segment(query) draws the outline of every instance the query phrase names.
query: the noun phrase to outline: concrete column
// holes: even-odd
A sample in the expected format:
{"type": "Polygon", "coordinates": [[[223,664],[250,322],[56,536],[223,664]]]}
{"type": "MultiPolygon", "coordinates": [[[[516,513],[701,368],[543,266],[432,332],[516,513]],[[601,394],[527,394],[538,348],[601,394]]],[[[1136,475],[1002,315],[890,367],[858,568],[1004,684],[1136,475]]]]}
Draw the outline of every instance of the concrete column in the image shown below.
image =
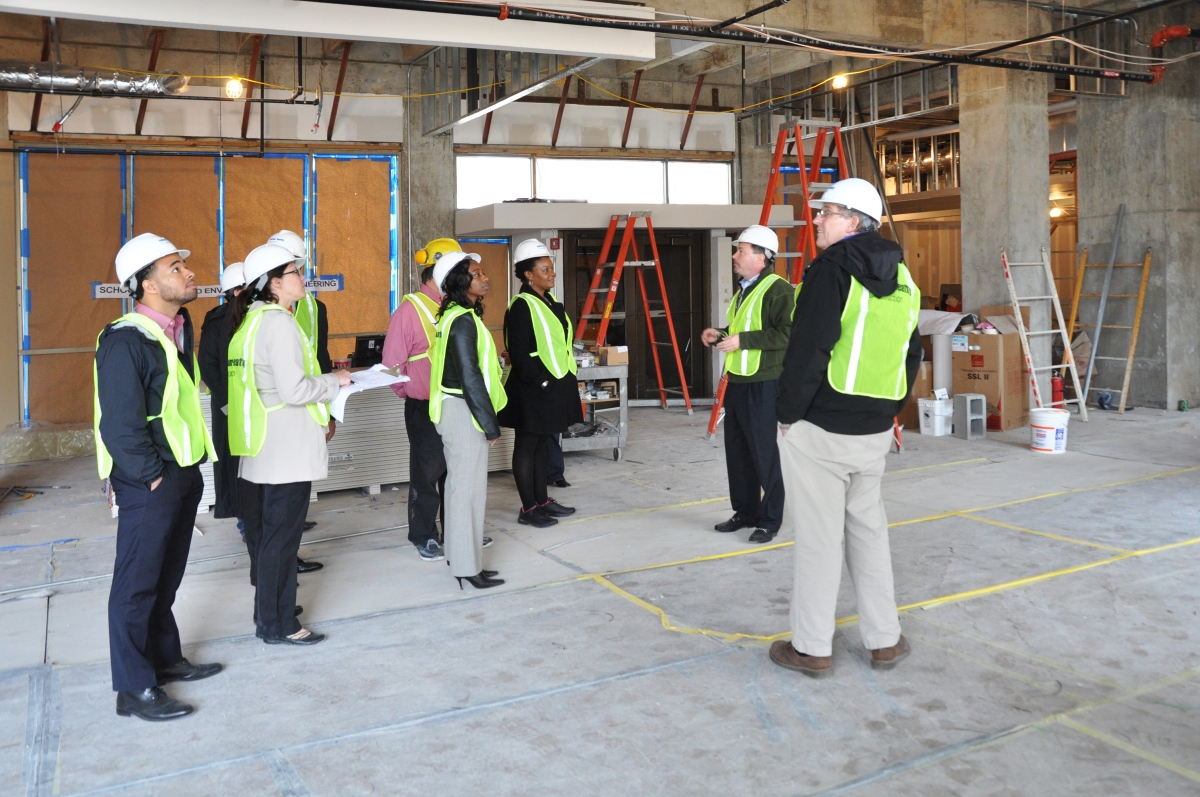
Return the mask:
{"type": "MultiPolygon", "coordinates": [[[[1200,62],[1193,60],[1168,67],[1163,81],[1155,85],[1129,84],[1127,99],[1078,98],[1078,185],[1079,247],[1089,249],[1089,262],[1108,261],[1118,208],[1124,202],[1126,213],[1117,251],[1117,262],[1141,262],[1148,246],[1152,248],[1152,267],[1140,328],[1129,399],[1132,405],[1176,409],[1180,400],[1200,401],[1200,101],[1200,62]]],[[[1104,330],[1099,354],[1125,357],[1129,338],[1126,330],[1104,330]]],[[[1105,324],[1131,325],[1134,301],[1111,299],[1106,310],[1105,324]]],[[[1093,385],[1121,388],[1124,364],[1100,364],[1093,385]]],[[[1135,269],[1119,269],[1114,272],[1113,292],[1136,292],[1135,269]]],[[[1166,56],[1185,53],[1194,45],[1186,41],[1167,45],[1166,56]]],[[[1095,318],[1095,300],[1083,300],[1081,314],[1095,318]]],[[[1102,277],[1092,274],[1086,288],[1100,286],[1102,277]]],[[[1159,27],[1149,23],[1142,29],[1151,32],[1159,27]]]]}
{"type": "MultiPolygon", "coordinates": [[[[405,137],[403,147],[402,210],[404,229],[401,257],[405,276],[400,287],[407,292],[418,288],[420,270],[412,256],[429,240],[440,237],[456,237],[456,170],[452,132],[433,137],[422,136],[423,124],[420,100],[406,100],[404,104],[405,122],[405,137]]],[[[413,66],[410,83],[413,87],[421,85],[418,68],[413,66]]]]}
{"type": "MultiPolygon", "coordinates": [[[[973,312],[984,305],[1010,305],[1010,300],[1000,259],[1000,249],[1004,246],[1012,262],[1040,261],[1042,247],[1050,249],[1049,198],[1049,138],[1047,107],[1049,82],[1046,75],[985,67],[959,67],[961,164],[962,276],[964,308],[973,312]]],[[[1047,288],[1043,271],[1027,268],[1019,269],[1015,279],[1018,295],[1043,295],[1047,288]]],[[[1031,303],[1031,329],[1049,329],[1052,312],[1047,301],[1031,303]]],[[[1034,359],[1037,364],[1050,364],[1050,336],[1031,338],[1034,359]]],[[[1038,380],[1042,395],[1049,401],[1049,373],[1038,380]]]]}
{"type": "Polygon", "coordinates": [[[17,157],[8,138],[7,94],[0,91],[0,430],[20,420],[20,359],[21,339],[18,297],[19,222],[17,210],[17,194],[18,190],[17,157]]]}

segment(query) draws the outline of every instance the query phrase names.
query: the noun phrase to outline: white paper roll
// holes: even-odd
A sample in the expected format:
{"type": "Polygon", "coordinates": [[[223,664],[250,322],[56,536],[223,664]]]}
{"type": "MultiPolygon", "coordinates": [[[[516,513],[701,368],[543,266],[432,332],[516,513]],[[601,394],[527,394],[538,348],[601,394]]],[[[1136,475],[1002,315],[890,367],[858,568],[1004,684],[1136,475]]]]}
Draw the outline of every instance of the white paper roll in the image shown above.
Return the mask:
{"type": "Polygon", "coordinates": [[[953,388],[952,343],[950,334],[937,334],[931,336],[933,352],[933,390],[945,389],[948,395],[953,395],[953,388]]]}

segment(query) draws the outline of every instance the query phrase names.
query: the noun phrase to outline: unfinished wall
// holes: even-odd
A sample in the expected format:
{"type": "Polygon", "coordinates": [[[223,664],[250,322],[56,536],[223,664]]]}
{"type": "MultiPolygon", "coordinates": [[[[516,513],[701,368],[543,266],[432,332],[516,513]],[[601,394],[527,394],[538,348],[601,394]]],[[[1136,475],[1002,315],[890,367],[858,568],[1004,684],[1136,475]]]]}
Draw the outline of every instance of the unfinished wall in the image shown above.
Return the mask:
{"type": "Polygon", "coordinates": [[[18,189],[17,157],[9,148],[7,131],[5,94],[0,91],[0,429],[20,420],[20,321],[17,309],[18,263],[18,246],[17,193],[18,189]]]}

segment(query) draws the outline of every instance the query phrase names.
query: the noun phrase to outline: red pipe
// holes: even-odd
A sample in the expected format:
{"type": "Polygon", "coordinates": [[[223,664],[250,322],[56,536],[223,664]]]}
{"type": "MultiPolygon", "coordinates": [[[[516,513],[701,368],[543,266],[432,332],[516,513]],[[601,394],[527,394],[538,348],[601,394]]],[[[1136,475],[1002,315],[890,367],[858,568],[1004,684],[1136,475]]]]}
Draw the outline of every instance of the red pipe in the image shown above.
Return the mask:
{"type": "MultiPolygon", "coordinates": [[[[1192,35],[1192,29],[1186,25],[1165,26],[1153,35],[1150,45],[1154,57],[1162,57],[1161,50],[1166,43],[1175,39],[1187,37],[1192,35]]],[[[1154,78],[1150,81],[1151,85],[1161,81],[1164,75],[1166,67],[1161,65],[1150,67],[1149,71],[1153,74],[1154,78]]]]}

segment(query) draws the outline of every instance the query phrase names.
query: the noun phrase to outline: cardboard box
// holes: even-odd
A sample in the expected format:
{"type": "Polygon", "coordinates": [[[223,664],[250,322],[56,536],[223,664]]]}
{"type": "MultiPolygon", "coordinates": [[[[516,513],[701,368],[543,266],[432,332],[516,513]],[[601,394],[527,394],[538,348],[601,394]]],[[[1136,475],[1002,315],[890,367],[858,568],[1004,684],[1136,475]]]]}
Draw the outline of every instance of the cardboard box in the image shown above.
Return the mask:
{"type": "Polygon", "coordinates": [[[987,412],[987,429],[991,431],[1005,431],[1027,425],[1029,418],[1029,386],[1019,334],[984,335],[968,335],[969,351],[953,353],[953,393],[978,393],[986,396],[987,412]]]}
{"type": "Polygon", "coordinates": [[[628,365],[629,361],[628,346],[606,346],[597,348],[597,352],[601,366],[628,365]]]}
{"type": "Polygon", "coordinates": [[[898,417],[900,423],[906,430],[918,430],[920,417],[918,399],[929,398],[932,390],[932,365],[930,361],[921,362],[908,402],[898,417]]]}
{"type": "MultiPolygon", "coordinates": [[[[989,316],[1013,316],[1013,309],[1011,305],[1000,305],[998,306],[981,306],[978,316],[985,319],[989,316]]],[[[1029,317],[1030,308],[1027,306],[1021,306],[1021,314],[1027,330],[1029,327],[1029,317]]]]}

